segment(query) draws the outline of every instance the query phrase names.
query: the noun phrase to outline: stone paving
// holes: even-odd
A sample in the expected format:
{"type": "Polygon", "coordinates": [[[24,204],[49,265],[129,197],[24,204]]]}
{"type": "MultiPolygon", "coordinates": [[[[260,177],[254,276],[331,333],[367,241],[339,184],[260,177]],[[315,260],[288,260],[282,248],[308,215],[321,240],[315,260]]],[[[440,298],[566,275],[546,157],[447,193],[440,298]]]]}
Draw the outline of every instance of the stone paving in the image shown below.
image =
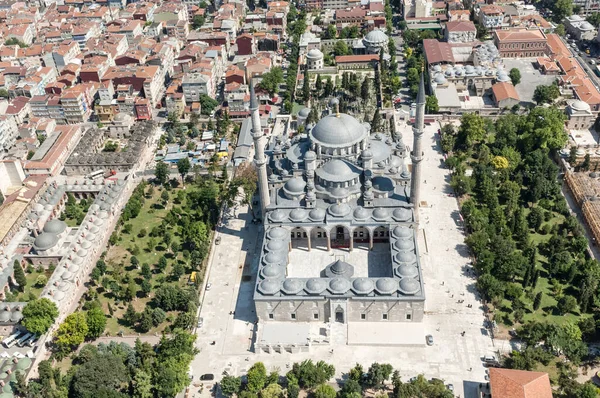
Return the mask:
{"type": "MultiPolygon", "coordinates": [[[[210,396],[209,387],[215,382],[206,384],[201,394],[199,376],[206,373],[213,373],[218,381],[224,371],[237,375],[244,374],[254,362],[263,361],[269,370],[277,368],[284,374],[292,363],[306,359],[324,360],[336,365],[336,378],[341,379],[356,362],[367,366],[375,361],[391,363],[405,380],[422,372],[427,378],[436,377],[454,385],[456,397],[475,397],[477,384],[484,381],[485,373],[480,357],[494,352],[493,344],[484,327],[484,315],[479,303],[460,226],[458,206],[447,185],[448,171],[444,168],[436,139],[437,126],[427,126],[425,133],[422,197],[428,205],[420,210],[421,227],[419,243],[426,293],[426,313],[423,325],[424,333],[433,335],[435,346],[403,347],[356,345],[346,346],[347,326],[340,324],[332,325],[332,346],[312,347],[310,353],[254,354],[252,348],[255,317],[252,295],[254,284],[254,269],[258,259],[260,227],[251,223],[246,208],[240,207],[238,217],[230,219],[220,232],[221,244],[214,247],[208,280],[210,287],[205,293],[200,315],[203,319],[203,325],[198,331],[197,346],[200,352],[192,363],[193,385],[190,396],[210,396]]],[[[405,142],[413,142],[410,126],[402,125],[405,142]]]]}

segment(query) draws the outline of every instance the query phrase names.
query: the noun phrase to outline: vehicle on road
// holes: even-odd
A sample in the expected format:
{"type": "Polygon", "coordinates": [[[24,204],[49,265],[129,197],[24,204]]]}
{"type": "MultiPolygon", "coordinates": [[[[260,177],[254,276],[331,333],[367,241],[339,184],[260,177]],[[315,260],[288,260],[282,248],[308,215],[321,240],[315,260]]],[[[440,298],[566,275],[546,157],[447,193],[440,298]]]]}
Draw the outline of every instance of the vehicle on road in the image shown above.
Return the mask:
{"type": "Polygon", "coordinates": [[[202,328],[203,324],[203,317],[201,317],[198,319],[197,328],[202,328]]]}
{"type": "Polygon", "coordinates": [[[449,391],[453,392],[454,391],[454,387],[453,384],[450,384],[446,385],[446,387],[449,391]]]}
{"type": "Polygon", "coordinates": [[[207,283],[206,287],[206,291],[209,291],[211,289],[212,285],[211,283],[207,283]]]}
{"type": "Polygon", "coordinates": [[[219,245],[221,242],[221,238],[219,235],[215,240],[215,245],[219,245]]]}
{"type": "Polygon", "coordinates": [[[23,332],[16,332],[8,337],[2,341],[2,344],[7,348],[9,348],[16,344],[20,336],[23,336],[23,332]]]}
{"type": "Polygon", "coordinates": [[[427,345],[432,346],[434,344],[433,337],[432,335],[427,335],[426,337],[426,341],[427,345]]]}
{"type": "Polygon", "coordinates": [[[200,376],[200,380],[205,381],[209,381],[214,380],[214,374],[207,373],[209,374],[204,374],[200,376]]]}

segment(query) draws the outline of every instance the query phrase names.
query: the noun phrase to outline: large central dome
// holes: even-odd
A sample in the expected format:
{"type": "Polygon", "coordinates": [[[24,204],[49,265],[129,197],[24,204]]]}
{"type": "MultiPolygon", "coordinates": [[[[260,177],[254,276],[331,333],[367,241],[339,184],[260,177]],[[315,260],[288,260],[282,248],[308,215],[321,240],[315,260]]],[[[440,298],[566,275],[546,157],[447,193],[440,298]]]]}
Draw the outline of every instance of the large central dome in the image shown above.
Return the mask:
{"type": "Polygon", "coordinates": [[[322,144],[326,147],[343,147],[350,146],[366,138],[367,132],[364,126],[352,116],[345,114],[329,115],[321,119],[310,132],[311,139],[315,142],[322,144]]]}

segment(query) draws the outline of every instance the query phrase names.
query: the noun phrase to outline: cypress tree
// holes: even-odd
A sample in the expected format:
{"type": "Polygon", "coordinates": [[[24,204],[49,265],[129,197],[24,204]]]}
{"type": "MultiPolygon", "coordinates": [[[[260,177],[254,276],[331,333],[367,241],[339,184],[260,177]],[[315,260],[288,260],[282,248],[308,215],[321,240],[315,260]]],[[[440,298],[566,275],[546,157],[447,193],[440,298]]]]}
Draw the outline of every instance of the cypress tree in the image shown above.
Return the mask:
{"type": "Polygon", "coordinates": [[[539,277],[539,275],[540,271],[536,269],[533,274],[532,284],[531,285],[534,290],[536,288],[539,277]]]}
{"type": "Polygon", "coordinates": [[[23,269],[19,261],[15,259],[14,264],[13,273],[15,281],[19,286],[18,287],[19,291],[23,292],[25,287],[27,283],[27,282],[23,269]]]}
{"type": "Polygon", "coordinates": [[[541,304],[543,293],[542,292],[538,292],[538,293],[535,297],[534,301],[533,306],[534,311],[538,310],[541,304]]]}
{"type": "Polygon", "coordinates": [[[527,267],[523,280],[522,285],[525,289],[530,283],[531,279],[531,267],[527,267]]]}

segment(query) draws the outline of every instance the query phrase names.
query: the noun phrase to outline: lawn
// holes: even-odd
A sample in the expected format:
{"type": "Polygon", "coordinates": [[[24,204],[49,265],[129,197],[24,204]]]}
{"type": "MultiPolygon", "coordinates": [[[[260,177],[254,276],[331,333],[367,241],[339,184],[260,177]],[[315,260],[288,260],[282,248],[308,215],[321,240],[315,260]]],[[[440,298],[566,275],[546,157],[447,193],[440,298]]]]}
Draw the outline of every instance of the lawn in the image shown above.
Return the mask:
{"type": "Polygon", "coordinates": [[[27,282],[25,288],[23,292],[19,292],[15,290],[12,292],[17,293],[12,301],[19,302],[25,302],[34,299],[38,298],[45,285],[40,286],[36,286],[36,282],[39,275],[45,275],[47,279],[49,279],[53,271],[46,269],[41,269],[42,272],[38,272],[38,270],[35,266],[30,268],[34,272],[25,272],[27,282]]]}
{"type": "MultiPolygon", "coordinates": [[[[137,296],[131,302],[137,313],[143,311],[146,306],[152,299],[154,290],[164,283],[176,283],[183,288],[187,286],[191,270],[181,252],[173,253],[163,245],[161,237],[149,237],[151,229],[159,226],[174,204],[178,189],[171,190],[169,200],[164,207],[161,198],[162,189],[154,188],[151,195],[146,195],[145,203],[137,217],[129,220],[125,224],[131,224],[131,231],[127,233],[122,228],[115,245],[111,246],[106,253],[107,274],[129,274],[138,288],[137,296]],[[145,263],[149,264],[152,271],[150,282],[152,289],[148,297],[144,297],[139,288],[143,280],[141,273],[141,266],[145,263]],[[177,280],[173,280],[171,272],[176,261],[184,262],[185,274],[177,280]],[[169,262],[163,273],[157,267],[158,259],[164,255],[169,262]],[[139,252],[136,256],[140,265],[136,267],[131,264],[132,253],[137,245],[139,252]],[[154,245],[148,245],[151,240],[154,245]],[[143,229],[146,233],[140,233],[143,229]]],[[[127,334],[132,334],[136,332],[128,327],[121,319],[129,303],[119,299],[101,283],[96,289],[100,301],[108,317],[107,321],[106,332],[115,335],[120,332],[127,334]]],[[[168,326],[168,322],[164,322],[150,330],[148,334],[160,333],[168,326]]],[[[167,321],[174,320],[178,312],[167,312],[167,321]]],[[[179,236],[172,230],[173,242],[179,243],[179,236]]]]}

